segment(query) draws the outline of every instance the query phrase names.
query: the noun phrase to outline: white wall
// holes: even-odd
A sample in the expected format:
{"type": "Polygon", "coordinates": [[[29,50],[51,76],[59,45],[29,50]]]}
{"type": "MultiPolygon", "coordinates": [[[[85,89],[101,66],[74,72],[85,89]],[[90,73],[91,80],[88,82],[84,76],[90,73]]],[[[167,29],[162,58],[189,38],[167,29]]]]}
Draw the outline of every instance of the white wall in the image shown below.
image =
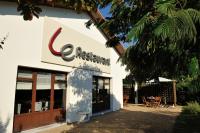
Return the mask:
{"type": "MultiPolygon", "coordinates": [[[[112,81],[111,85],[111,89],[113,96],[112,104],[111,106],[114,111],[122,107],[122,77],[124,77],[123,69],[120,64],[116,64],[118,57],[115,51],[111,48],[111,74],[108,74],[86,70],[72,68],[68,67],[44,63],[41,62],[41,54],[43,34],[43,26],[44,16],[47,16],[82,33],[104,44],[105,44],[106,40],[94,25],[89,29],[86,28],[84,23],[89,20],[89,16],[86,14],[78,14],[73,11],[62,9],[53,8],[47,7],[43,7],[43,12],[39,19],[34,18],[32,21],[24,21],[22,16],[19,16],[16,10],[16,4],[12,3],[4,2],[0,2],[0,40],[9,33],[9,35],[3,46],[3,50],[0,50],[0,58],[1,62],[0,69],[0,126],[0,132],[12,132],[13,120],[14,114],[14,102],[16,82],[16,78],[17,70],[18,66],[27,66],[35,68],[40,68],[52,70],[57,70],[69,72],[68,78],[67,99],[67,121],[75,121],[81,119],[77,117],[74,117],[78,111],[88,110],[91,116],[92,97],[91,93],[92,89],[92,75],[98,75],[107,77],[111,77],[112,81]]],[[[88,67],[87,65],[84,67],[88,67]]]]}
{"type": "MultiPolygon", "coordinates": [[[[91,71],[80,69],[75,68],[68,76],[68,86],[67,91],[68,95],[67,102],[68,102],[67,107],[67,122],[70,122],[81,121],[80,115],[79,112],[84,112],[89,113],[89,116],[92,116],[92,81],[93,75],[106,77],[110,77],[110,74],[103,73],[99,72],[91,71]]],[[[94,68],[89,67],[91,66],[85,65],[83,66],[83,68],[90,69],[96,69],[94,68]]]]}
{"type": "Polygon", "coordinates": [[[113,96],[112,101],[112,107],[113,111],[120,110],[118,109],[123,108],[123,81],[122,81],[128,73],[125,71],[125,67],[120,65],[122,64],[119,62],[118,61],[119,57],[117,53],[112,49],[111,52],[111,73],[112,77],[111,86],[112,98],[113,96]]]}

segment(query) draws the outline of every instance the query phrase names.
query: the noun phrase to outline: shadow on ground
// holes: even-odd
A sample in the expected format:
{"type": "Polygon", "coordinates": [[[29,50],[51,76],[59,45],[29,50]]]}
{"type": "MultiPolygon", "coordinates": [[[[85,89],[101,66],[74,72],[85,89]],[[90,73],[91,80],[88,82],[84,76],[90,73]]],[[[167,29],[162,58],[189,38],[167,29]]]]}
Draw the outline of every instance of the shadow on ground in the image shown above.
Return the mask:
{"type": "Polygon", "coordinates": [[[115,112],[114,112],[102,115],[104,116],[93,117],[89,122],[85,123],[77,124],[70,130],[62,131],[62,133],[172,133],[173,131],[173,127],[175,123],[175,121],[179,113],[165,112],[160,113],[156,112],[151,112],[133,111],[122,109],[122,110],[115,112]]]}
{"type": "Polygon", "coordinates": [[[200,115],[191,115],[182,113],[177,117],[176,122],[174,126],[173,133],[200,133],[200,124],[199,126],[200,120],[200,115]]]}

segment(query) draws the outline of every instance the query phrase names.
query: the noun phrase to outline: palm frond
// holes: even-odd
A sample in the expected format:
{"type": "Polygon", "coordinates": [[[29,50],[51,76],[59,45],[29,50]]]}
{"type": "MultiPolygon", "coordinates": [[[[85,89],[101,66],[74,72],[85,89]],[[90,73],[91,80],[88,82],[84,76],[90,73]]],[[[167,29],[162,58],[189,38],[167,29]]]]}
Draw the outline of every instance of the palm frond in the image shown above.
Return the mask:
{"type": "Polygon", "coordinates": [[[194,41],[195,43],[197,33],[196,28],[194,23],[194,19],[199,22],[200,16],[199,18],[198,13],[195,9],[195,11],[191,10],[188,11],[188,10],[181,9],[181,10],[175,12],[173,16],[168,17],[165,19],[163,19],[161,18],[162,21],[160,23],[159,21],[157,22],[161,24],[157,24],[159,25],[153,31],[156,37],[161,37],[164,42],[165,39],[169,39],[173,42],[180,40],[184,40],[187,39],[190,41],[194,41]]]}
{"type": "Polygon", "coordinates": [[[161,22],[155,29],[153,32],[156,37],[161,37],[163,41],[164,40],[168,38],[172,38],[171,39],[175,40],[175,37],[179,36],[179,34],[176,34],[177,28],[175,24],[175,20],[173,18],[169,18],[167,19],[166,19],[162,21],[161,22]]]}
{"type": "Polygon", "coordinates": [[[195,43],[197,33],[195,25],[190,15],[187,10],[182,9],[182,10],[177,11],[176,15],[173,17],[177,19],[176,24],[180,27],[178,27],[180,31],[182,36],[181,38],[183,39],[188,38],[190,42],[191,41],[193,40],[195,43]]]}
{"type": "Polygon", "coordinates": [[[149,16],[148,18],[149,14],[148,12],[147,14],[142,17],[135,25],[129,32],[127,35],[127,40],[138,39],[142,33],[145,27],[148,23],[149,21],[149,16]]]}
{"type": "Polygon", "coordinates": [[[188,9],[187,10],[187,11],[192,19],[195,23],[200,23],[200,11],[199,11],[195,9],[190,8],[188,9]]]}
{"type": "Polygon", "coordinates": [[[166,1],[161,0],[157,0],[157,1],[154,6],[158,12],[165,15],[170,16],[175,15],[173,14],[177,11],[175,10],[176,8],[174,2],[175,4],[175,0],[164,0],[166,1]]]}

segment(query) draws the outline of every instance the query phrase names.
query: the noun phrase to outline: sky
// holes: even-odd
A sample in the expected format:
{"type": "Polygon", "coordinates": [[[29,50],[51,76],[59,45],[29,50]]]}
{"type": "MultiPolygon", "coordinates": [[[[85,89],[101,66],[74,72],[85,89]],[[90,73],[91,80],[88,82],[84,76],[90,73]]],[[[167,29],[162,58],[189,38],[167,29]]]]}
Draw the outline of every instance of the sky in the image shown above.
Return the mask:
{"type": "Polygon", "coordinates": [[[111,9],[111,4],[108,5],[108,6],[102,9],[100,9],[100,11],[104,17],[110,17],[112,14],[109,13],[110,7],[111,9]]]}

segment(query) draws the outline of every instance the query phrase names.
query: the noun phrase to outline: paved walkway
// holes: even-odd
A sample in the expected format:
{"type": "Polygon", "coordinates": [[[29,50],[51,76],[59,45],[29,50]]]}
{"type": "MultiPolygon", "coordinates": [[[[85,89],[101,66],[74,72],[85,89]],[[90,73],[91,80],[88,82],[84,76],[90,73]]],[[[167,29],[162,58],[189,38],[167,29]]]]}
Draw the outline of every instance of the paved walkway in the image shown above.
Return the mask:
{"type": "Polygon", "coordinates": [[[173,108],[172,107],[164,108],[152,108],[140,106],[132,105],[128,104],[121,110],[116,112],[112,112],[101,116],[95,117],[92,118],[89,122],[85,123],[69,125],[65,125],[42,132],[40,133],[172,133],[176,118],[180,113],[181,111],[181,107],[177,107],[173,108]]]}

